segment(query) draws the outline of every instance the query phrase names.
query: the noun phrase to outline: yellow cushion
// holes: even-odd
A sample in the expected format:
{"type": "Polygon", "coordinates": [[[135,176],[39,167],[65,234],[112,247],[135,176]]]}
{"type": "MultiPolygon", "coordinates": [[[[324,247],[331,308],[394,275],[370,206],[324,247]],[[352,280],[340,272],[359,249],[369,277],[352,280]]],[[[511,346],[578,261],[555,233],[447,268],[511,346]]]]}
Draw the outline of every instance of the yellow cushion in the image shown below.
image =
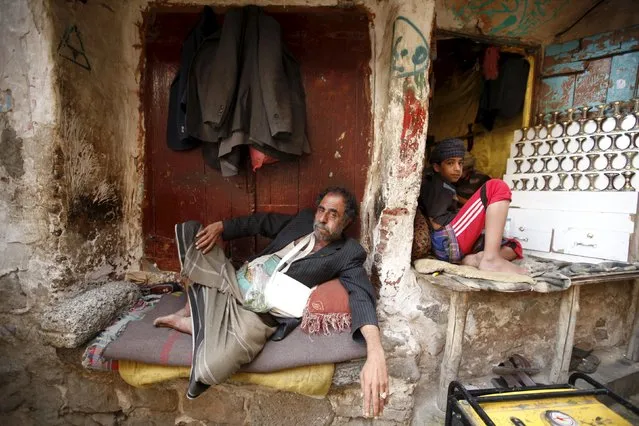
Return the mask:
{"type": "MultiPolygon", "coordinates": [[[[236,373],[231,377],[231,381],[242,383],[256,384],[281,390],[293,392],[312,397],[325,397],[331,385],[334,371],[334,363],[299,367],[268,373],[236,373]]],[[[148,364],[133,361],[119,360],[119,372],[124,381],[135,387],[142,387],[165,381],[181,378],[189,378],[190,372],[190,367],[182,367],[148,364]]]]}

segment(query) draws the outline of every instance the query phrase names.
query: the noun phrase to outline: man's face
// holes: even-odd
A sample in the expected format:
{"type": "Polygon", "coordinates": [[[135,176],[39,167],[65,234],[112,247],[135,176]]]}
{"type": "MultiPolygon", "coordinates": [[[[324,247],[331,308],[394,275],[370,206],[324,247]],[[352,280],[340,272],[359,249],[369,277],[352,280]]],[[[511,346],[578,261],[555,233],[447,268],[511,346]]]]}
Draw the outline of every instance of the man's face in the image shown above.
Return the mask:
{"type": "Polygon", "coordinates": [[[316,210],[314,224],[314,234],[317,239],[323,241],[334,241],[340,238],[343,231],[350,222],[350,220],[345,214],[345,203],[343,197],[339,194],[328,193],[321,201],[316,210]]]}
{"type": "Polygon", "coordinates": [[[433,164],[434,170],[440,174],[444,180],[450,183],[454,183],[458,181],[462,175],[463,165],[463,157],[452,157],[445,160],[438,164],[437,163],[433,164]]]}

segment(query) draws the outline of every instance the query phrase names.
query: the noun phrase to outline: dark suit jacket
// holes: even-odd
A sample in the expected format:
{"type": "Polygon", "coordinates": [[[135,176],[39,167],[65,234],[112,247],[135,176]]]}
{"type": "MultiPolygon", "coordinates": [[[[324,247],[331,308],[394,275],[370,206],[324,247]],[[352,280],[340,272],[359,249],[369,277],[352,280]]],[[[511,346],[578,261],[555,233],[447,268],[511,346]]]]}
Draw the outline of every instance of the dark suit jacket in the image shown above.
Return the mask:
{"type": "MultiPolygon", "coordinates": [[[[351,308],[353,337],[360,340],[361,336],[360,327],[368,324],[377,325],[376,302],[373,287],[363,266],[367,254],[361,245],[352,238],[343,237],[320,250],[291,264],[286,274],[310,287],[317,285],[337,277],[349,293],[349,303],[351,308]]],[[[276,252],[295,240],[313,232],[314,210],[306,209],[295,216],[270,213],[259,213],[249,216],[224,221],[223,240],[229,240],[242,237],[258,235],[273,239],[266,249],[257,256],[276,252]]]]}
{"type": "Polygon", "coordinates": [[[305,96],[298,64],[282,44],[279,24],[272,17],[265,15],[257,6],[250,6],[240,9],[230,9],[225,16],[223,30],[204,41],[195,59],[189,79],[187,115],[187,129],[192,136],[217,145],[206,149],[203,156],[211,167],[220,168],[225,176],[236,174],[240,159],[239,150],[242,145],[250,145],[280,160],[291,160],[311,151],[306,135],[305,96]]]}
{"type": "Polygon", "coordinates": [[[186,123],[187,83],[191,65],[194,57],[200,46],[204,40],[219,30],[215,13],[210,7],[205,6],[197,24],[189,34],[183,43],[181,51],[181,58],[180,69],[173,82],[170,89],[169,106],[167,128],[167,145],[173,150],[178,151],[187,150],[198,146],[201,141],[188,135],[186,123]]]}

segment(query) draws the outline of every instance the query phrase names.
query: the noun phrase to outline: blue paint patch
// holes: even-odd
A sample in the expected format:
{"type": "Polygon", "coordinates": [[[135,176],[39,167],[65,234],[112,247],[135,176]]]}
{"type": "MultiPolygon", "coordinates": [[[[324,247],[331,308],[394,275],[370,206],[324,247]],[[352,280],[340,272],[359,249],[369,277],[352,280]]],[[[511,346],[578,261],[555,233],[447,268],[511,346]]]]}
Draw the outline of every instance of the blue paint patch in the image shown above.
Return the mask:
{"type": "Polygon", "coordinates": [[[582,38],[582,44],[583,48],[579,53],[579,59],[587,59],[606,56],[619,52],[619,43],[615,38],[613,32],[605,32],[593,36],[582,38]]]}
{"type": "Polygon", "coordinates": [[[586,68],[585,63],[586,62],[580,61],[576,62],[573,62],[556,64],[545,68],[542,72],[542,76],[554,76],[558,75],[579,73],[584,72],[586,68]]]}
{"type": "Polygon", "coordinates": [[[622,41],[620,45],[620,52],[626,52],[628,51],[637,49],[639,46],[639,38],[633,37],[628,40],[622,41]]]}
{"type": "Polygon", "coordinates": [[[13,106],[13,102],[11,90],[6,90],[4,91],[0,91],[0,113],[5,112],[12,110],[13,106]]]}
{"type": "Polygon", "coordinates": [[[616,56],[612,58],[611,70],[609,82],[609,87],[607,95],[607,102],[624,101],[632,99],[635,93],[635,89],[637,85],[637,73],[639,65],[639,51],[616,56]]]}
{"type": "Polygon", "coordinates": [[[549,112],[561,110],[571,107],[573,105],[575,85],[575,76],[559,76],[542,79],[541,84],[542,101],[544,112],[549,112]]]}
{"type": "Polygon", "coordinates": [[[475,26],[478,21],[488,23],[487,32],[494,35],[500,35],[512,37],[521,37],[535,31],[544,23],[552,21],[561,15],[562,10],[570,4],[570,0],[512,0],[504,1],[482,0],[442,0],[446,9],[451,11],[461,21],[465,27],[475,26]]]}
{"type": "Polygon", "coordinates": [[[563,54],[571,53],[578,50],[580,46],[579,40],[570,41],[563,43],[550,45],[545,48],[545,56],[553,57],[558,55],[563,54]]]}

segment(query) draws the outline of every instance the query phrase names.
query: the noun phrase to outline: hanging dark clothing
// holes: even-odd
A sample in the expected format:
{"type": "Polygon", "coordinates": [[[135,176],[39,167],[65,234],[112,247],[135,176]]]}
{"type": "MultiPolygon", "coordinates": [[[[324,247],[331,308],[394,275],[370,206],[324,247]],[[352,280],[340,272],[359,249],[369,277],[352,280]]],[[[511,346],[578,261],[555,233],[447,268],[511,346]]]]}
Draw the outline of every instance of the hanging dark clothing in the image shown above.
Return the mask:
{"type": "Polygon", "coordinates": [[[240,9],[232,9],[226,14],[222,30],[204,41],[195,58],[188,84],[187,127],[189,134],[208,143],[203,150],[204,158],[210,166],[221,169],[223,176],[237,175],[241,158],[241,146],[249,145],[279,160],[291,160],[311,151],[305,133],[306,125],[305,96],[298,64],[282,44],[279,24],[255,5],[240,9]]]}
{"type": "Polygon", "coordinates": [[[485,80],[482,93],[480,100],[480,105],[477,122],[481,122],[484,127],[488,130],[492,130],[495,121],[497,117],[512,118],[519,114],[523,109],[530,65],[526,59],[518,55],[514,55],[502,54],[500,61],[499,74],[496,80],[485,80]]]}
{"type": "Polygon", "coordinates": [[[191,149],[200,145],[201,141],[189,135],[186,122],[187,86],[190,67],[194,57],[200,46],[204,40],[219,30],[215,13],[210,7],[206,6],[203,11],[197,24],[189,34],[183,43],[181,51],[181,60],[180,69],[173,81],[170,89],[168,118],[167,123],[167,144],[169,148],[175,151],[181,151],[191,149]]]}

